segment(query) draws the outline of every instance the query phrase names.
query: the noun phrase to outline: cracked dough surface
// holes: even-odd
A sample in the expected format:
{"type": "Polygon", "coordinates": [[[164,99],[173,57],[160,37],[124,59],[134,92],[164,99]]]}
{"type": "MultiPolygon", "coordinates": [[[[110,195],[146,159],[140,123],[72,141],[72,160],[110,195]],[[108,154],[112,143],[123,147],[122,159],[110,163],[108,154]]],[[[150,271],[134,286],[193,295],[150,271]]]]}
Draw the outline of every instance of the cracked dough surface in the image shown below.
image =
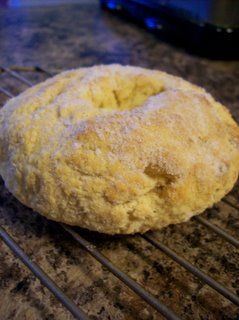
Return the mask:
{"type": "Polygon", "coordinates": [[[110,234],[144,232],[150,229],[159,229],[169,224],[182,222],[210,207],[230,191],[237,179],[239,170],[239,129],[227,110],[202,89],[181,79],[162,72],[135,67],[115,65],[98,66],[67,71],[33,87],[7,102],[0,112],[0,172],[8,189],[24,204],[51,219],[110,234]]]}

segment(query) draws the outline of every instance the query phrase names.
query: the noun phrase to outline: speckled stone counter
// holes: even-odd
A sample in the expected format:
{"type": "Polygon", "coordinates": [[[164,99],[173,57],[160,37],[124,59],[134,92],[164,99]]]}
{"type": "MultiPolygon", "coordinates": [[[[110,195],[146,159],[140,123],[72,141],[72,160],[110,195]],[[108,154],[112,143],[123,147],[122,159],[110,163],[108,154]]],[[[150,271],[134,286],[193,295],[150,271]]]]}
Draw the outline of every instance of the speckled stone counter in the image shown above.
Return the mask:
{"type": "MultiPolygon", "coordinates": [[[[39,65],[48,69],[65,69],[103,63],[120,63],[160,69],[182,77],[204,87],[218,99],[229,107],[235,117],[239,122],[239,62],[212,61],[191,55],[178,48],[162,42],[153,35],[138,27],[100,10],[97,2],[91,1],[81,5],[54,6],[13,9],[1,9],[0,14],[0,63],[5,66],[20,65],[28,66],[39,65]]],[[[161,319],[161,315],[150,307],[91,257],[64,232],[58,224],[50,222],[23,206],[9,194],[1,180],[0,191],[0,222],[22,247],[57,283],[92,319],[161,319]]],[[[157,250],[138,236],[112,237],[80,231],[95,244],[106,256],[184,319],[222,319],[239,320],[239,312],[237,307],[179,266],[161,252],[157,250]]],[[[0,319],[53,320],[67,320],[73,318],[54,297],[13,255],[9,249],[0,241],[0,319]]],[[[185,258],[239,295],[239,251],[208,229],[193,220],[183,224],[169,227],[154,234],[157,238],[185,258]]],[[[203,214],[210,221],[222,227],[229,233],[238,238],[239,230],[239,211],[221,201],[212,209],[203,214]]],[[[0,85],[5,86],[15,94],[23,90],[25,86],[1,74],[0,85]]],[[[227,198],[238,207],[239,190],[237,186],[227,198]]],[[[40,81],[33,73],[24,74],[34,81],[40,81]]],[[[6,98],[1,95],[1,104],[6,98]]]]}

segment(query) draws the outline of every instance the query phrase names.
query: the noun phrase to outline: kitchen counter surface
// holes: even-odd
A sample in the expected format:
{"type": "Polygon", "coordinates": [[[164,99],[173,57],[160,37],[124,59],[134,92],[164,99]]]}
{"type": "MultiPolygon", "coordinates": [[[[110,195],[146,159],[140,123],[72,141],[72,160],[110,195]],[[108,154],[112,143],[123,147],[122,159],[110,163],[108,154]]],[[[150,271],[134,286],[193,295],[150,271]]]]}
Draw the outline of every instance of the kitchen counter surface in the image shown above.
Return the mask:
{"type": "MultiPolygon", "coordinates": [[[[2,66],[40,66],[50,70],[59,70],[106,63],[118,63],[135,65],[167,71],[204,87],[218,99],[229,107],[234,117],[239,121],[239,61],[214,61],[192,55],[179,48],[174,47],[161,41],[147,31],[99,9],[98,3],[92,0],[79,5],[54,6],[10,9],[1,9],[0,14],[0,58],[2,66]]],[[[57,283],[92,319],[161,319],[160,315],[145,303],[92,258],[67,235],[56,223],[50,222],[23,206],[9,194],[1,181],[0,192],[0,222],[22,247],[57,283]]],[[[239,318],[238,308],[187,272],[138,236],[120,237],[112,237],[83,232],[85,236],[93,241],[106,256],[184,319],[220,319],[235,320],[239,318]]],[[[0,241],[0,319],[36,320],[41,319],[57,320],[74,319],[61,305],[12,254],[10,250],[0,241]]],[[[198,267],[239,295],[239,250],[226,242],[194,220],[183,224],[169,227],[155,234],[157,238],[198,267]]],[[[222,227],[231,234],[238,238],[239,222],[239,211],[223,202],[203,214],[210,221],[222,227]]],[[[26,87],[2,74],[0,86],[8,84],[8,88],[15,94],[26,87]]],[[[239,207],[238,198],[239,192],[237,186],[227,198],[239,207]]],[[[39,81],[41,77],[29,72],[23,74],[34,81],[39,81]]],[[[4,95],[0,100],[4,103],[4,95]]]]}

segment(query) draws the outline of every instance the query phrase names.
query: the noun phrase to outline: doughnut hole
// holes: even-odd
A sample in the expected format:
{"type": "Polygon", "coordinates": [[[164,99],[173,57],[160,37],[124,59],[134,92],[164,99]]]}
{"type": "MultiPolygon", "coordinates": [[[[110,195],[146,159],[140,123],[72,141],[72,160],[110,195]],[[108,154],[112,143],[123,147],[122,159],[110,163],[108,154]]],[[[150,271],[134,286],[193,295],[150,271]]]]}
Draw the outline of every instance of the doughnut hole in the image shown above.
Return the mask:
{"type": "Polygon", "coordinates": [[[162,82],[155,76],[151,74],[147,75],[139,74],[133,74],[123,75],[119,73],[115,73],[114,75],[108,76],[102,76],[98,78],[93,80],[88,83],[89,89],[86,96],[84,98],[91,101],[95,108],[101,108],[111,110],[130,110],[137,107],[141,105],[151,96],[158,94],[164,90],[164,86],[162,82]]]}

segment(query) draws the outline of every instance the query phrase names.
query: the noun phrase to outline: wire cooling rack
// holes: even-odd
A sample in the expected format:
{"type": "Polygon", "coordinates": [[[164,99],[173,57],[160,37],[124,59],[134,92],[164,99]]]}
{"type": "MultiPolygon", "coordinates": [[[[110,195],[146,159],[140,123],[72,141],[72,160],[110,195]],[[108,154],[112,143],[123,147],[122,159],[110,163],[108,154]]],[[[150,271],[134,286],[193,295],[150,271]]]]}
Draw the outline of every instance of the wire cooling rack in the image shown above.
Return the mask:
{"type": "MultiPolygon", "coordinates": [[[[139,296],[148,304],[156,310],[167,319],[172,320],[180,319],[173,310],[168,307],[129,276],[100,252],[94,244],[89,241],[75,229],[64,224],[59,224],[63,229],[94,258],[111,272],[116,277],[120,280],[139,296]]],[[[76,319],[85,320],[90,318],[73,302],[43,270],[25,253],[4,228],[0,225],[0,237],[13,252],[31,271],[41,282],[44,286],[48,288],[62,304],[76,319]]],[[[141,235],[136,235],[162,252],[178,264],[237,306],[239,306],[239,296],[235,293],[189,262],[179,255],[166,245],[157,239],[152,232],[141,235]]],[[[7,75],[29,88],[35,84],[20,73],[21,71],[28,72],[34,72],[40,74],[46,78],[53,75],[59,71],[50,72],[40,67],[21,67],[15,66],[10,68],[0,67],[0,75],[7,75]]],[[[198,223],[209,229],[234,247],[239,248],[239,240],[234,237],[217,225],[200,216],[192,218],[198,223]]],[[[7,98],[11,98],[15,96],[15,88],[5,83],[1,83],[0,88],[0,93],[7,98]]],[[[239,207],[236,202],[231,200],[233,198],[224,198],[222,201],[239,212],[239,207]]]]}

